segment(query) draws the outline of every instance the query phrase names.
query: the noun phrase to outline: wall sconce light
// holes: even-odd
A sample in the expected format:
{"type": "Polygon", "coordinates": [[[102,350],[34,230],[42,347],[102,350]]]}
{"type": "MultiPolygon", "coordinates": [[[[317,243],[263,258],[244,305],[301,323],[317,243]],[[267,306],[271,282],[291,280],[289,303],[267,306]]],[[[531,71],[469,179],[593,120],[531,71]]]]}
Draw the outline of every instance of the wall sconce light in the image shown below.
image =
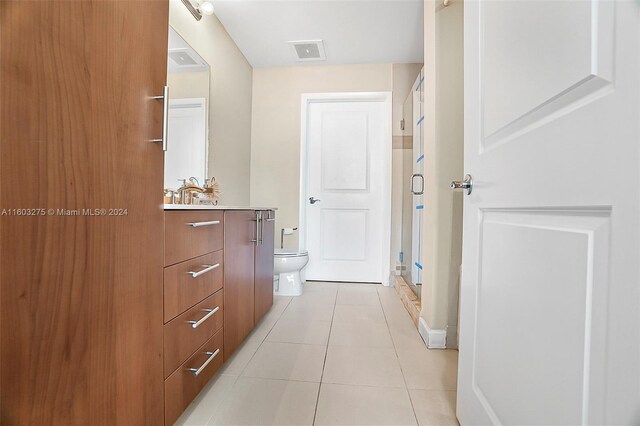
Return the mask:
{"type": "Polygon", "coordinates": [[[207,15],[211,15],[214,13],[214,9],[213,2],[210,0],[204,0],[200,2],[200,10],[202,14],[207,15]]]}
{"type": "Polygon", "coordinates": [[[214,12],[213,2],[210,0],[196,0],[194,5],[191,0],[182,0],[182,2],[198,22],[202,19],[202,15],[212,15],[214,12]]]}

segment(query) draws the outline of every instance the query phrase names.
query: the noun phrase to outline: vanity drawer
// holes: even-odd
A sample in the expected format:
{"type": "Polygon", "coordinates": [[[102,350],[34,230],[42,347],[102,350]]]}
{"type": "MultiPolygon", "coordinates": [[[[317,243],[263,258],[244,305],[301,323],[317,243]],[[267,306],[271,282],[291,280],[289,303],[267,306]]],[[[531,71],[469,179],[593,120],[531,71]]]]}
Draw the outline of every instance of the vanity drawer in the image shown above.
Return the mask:
{"type": "Polygon", "coordinates": [[[197,352],[185,362],[165,380],[165,425],[172,425],[184,410],[213,376],[223,363],[223,331],[219,330],[216,334],[197,350],[197,352]]]}
{"type": "Polygon", "coordinates": [[[223,221],[224,213],[220,211],[165,211],[165,267],[186,260],[223,248],[223,221]]]}
{"type": "Polygon", "coordinates": [[[200,346],[223,326],[223,290],[220,290],[184,313],[175,318],[164,326],[164,373],[166,378],[200,346]]]}
{"type": "Polygon", "coordinates": [[[164,322],[167,322],[223,287],[223,250],[214,252],[168,267],[164,268],[164,322]]]}

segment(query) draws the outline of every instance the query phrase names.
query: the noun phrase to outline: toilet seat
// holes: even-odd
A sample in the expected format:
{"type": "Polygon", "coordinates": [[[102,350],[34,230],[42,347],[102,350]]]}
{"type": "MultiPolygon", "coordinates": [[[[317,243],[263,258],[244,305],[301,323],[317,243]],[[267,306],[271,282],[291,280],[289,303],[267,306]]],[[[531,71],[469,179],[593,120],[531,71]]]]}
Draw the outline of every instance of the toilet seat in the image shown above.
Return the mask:
{"type": "Polygon", "coordinates": [[[276,249],[275,252],[275,256],[280,257],[297,257],[308,256],[308,252],[307,250],[285,249],[276,249]]]}

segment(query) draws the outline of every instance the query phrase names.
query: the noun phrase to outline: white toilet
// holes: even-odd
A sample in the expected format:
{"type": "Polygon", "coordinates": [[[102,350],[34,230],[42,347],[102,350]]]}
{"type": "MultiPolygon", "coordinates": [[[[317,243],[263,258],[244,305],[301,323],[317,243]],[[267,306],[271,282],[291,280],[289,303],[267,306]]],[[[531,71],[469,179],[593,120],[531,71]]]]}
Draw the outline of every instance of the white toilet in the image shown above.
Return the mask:
{"type": "Polygon", "coordinates": [[[304,281],[302,280],[300,272],[305,267],[309,260],[308,251],[304,250],[276,249],[274,256],[274,294],[285,296],[298,296],[302,294],[304,281]]]}

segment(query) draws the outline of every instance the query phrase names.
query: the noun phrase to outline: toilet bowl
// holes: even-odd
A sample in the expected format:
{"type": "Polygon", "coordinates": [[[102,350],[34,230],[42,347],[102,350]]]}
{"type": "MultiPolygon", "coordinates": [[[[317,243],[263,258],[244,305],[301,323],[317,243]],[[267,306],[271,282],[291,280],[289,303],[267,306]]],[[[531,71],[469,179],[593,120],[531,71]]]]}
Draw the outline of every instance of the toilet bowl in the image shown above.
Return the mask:
{"type": "Polygon", "coordinates": [[[298,296],[302,294],[304,281],[302,280],[300,272],[307,265],[309,258],[307,250],[276,249],[274,256],[274,294],[285,296],[298,296]]]}

